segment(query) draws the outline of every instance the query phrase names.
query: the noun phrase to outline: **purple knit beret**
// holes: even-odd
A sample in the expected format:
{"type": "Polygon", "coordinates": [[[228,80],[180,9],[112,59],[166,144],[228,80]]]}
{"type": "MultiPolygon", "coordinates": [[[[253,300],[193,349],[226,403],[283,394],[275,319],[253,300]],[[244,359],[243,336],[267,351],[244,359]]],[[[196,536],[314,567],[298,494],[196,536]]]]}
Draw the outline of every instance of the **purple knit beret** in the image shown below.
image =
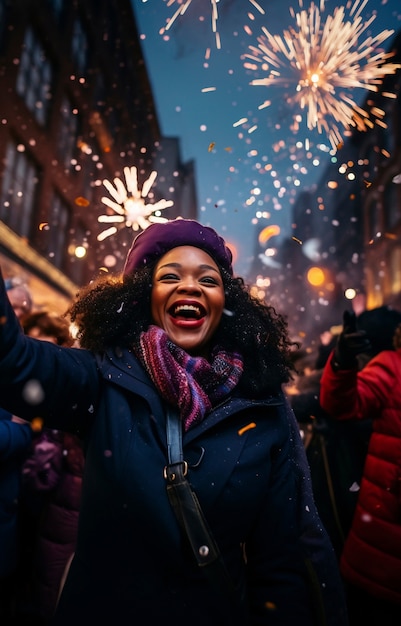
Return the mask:
{"type": "Polygon", "coordinates": [[[232,264],[232,255],[223,238],[219,236],[215,230],[192,219],[178,218],[164,223],[153,223],[138,235],[136,237],[127,256],[123,272],[125,276],[130,274],[140,267],[157,260],[170,250],[176,247],[188,245],[200,248],[210,255],[218,265],[226,270],[232,275],[233,271],[232,264]]]}

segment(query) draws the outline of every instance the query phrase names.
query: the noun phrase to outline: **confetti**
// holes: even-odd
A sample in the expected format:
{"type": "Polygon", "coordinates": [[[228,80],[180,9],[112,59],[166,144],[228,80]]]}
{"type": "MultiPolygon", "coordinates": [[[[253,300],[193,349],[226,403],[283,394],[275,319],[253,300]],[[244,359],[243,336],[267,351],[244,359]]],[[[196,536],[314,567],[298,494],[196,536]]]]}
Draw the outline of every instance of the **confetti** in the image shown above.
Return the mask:
{"type": "Polygon", "coordinates": [[[256,423],[252,422],[242,428],[238,431],[238,435],[242,436],[245,432],[251,429],[256,428],[256,423]]]}
{"type": "Polygon", "coordinates": [[[90,202],[85,198],[81,196],[78,196],[75,200],[75,204],[78,206],[86,207],[90,205],[90,202]]]}

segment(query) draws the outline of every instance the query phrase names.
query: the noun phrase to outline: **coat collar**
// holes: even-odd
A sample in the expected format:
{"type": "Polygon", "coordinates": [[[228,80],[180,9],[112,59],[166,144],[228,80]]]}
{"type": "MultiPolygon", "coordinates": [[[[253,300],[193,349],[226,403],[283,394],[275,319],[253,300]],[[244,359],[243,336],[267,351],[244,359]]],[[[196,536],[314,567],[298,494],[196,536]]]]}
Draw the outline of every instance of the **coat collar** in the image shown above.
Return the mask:
{"type": "MultiPolygon", "coordinates": [[[[149,404],[153,411],[163,404],[154,384],[132,351],[127,349],[116,348],[108,350],[105,354],[97,356],[98,366],[104,378],[129,391],[142,396],[149,404]]],[[[212,427],[236,413],[251,409],[284,405],[284,398],[282,392],[263,399],[251,399],[233,395],[229,396],[217,406],[199,423],[193,426],[185,435],[186,441],[190,441],[212,427]]]]}
{"type": "Polygon", "coordinates": [[[99,370],[103,378],[128,391],[133,392],[144,397],[154,410],[155,399],[159,395],[152,381],[132,351],[127,349],[116,348],[108,350],[103,355],[96,355],[99,370]]]}
{"type": "Polygon", "coordinates": [[[235,414],[243,411],[247,411],[258,408],[263,408],[275,406],[280,406],[284,404],[284,398],[282,393],[263,399],[256,400],[233,395],[228,397],[208,414],[202,421],[195,425],[186,433],[185,438],[186,442],[190,441],[212,427],[235,414]]]}

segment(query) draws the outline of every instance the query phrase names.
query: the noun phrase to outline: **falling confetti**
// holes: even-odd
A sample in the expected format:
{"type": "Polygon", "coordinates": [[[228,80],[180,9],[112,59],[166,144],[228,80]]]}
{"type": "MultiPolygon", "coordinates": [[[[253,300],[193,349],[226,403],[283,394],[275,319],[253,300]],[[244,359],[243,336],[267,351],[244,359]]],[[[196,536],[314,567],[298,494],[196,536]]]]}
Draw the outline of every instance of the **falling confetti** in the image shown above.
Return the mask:
{"type": "Polygon", "coordinates": [[[393,177],[392,182],[397,184],[401,184],[401,173],[393,177]]]}
{"type": "Polygon", "coordinates": [[[85,198],[81,196],[78,196],[75,200],[75,204],[78,206],[86,207],[90,205],[90,201],[85,198]]]}
{"type": "MultiPolygon", "coordinates": [[[[263,78],[251,80],[251,85],[266,86],[276,85],[293,86],[293,93],[286,98],[289,104],[298,104],[306,113],[306,122],[309,130],[316,128],[320,134],[325,131],[334,149],[343,143],[339,125],[347,129],[352,126],[363,132],[373,125],[370,115],[374,117],[377,124],[386,127],[383,121],[384,112],[374,107],[369,113],[358,106],[351,95],[337,90],[359,88],[376,92],[385,75],[394,74],[401,65],[386,62],[394,53],[385,53],[378,47],[395,31],[385,30],[373,37],[369,36],[362,40],[361,36],[373,22],[376,15],[364,22],[361,13],[369,0],[355,0],[347,16],[346,11],[350,5],[335,8],[333,13],[323,20],[320,11],[324,11],[324,0],[320,1],[320,10],[313,2],[308,9],[297,13],[291,8],[291,13],[297,25],[284,31],[283,36],[271,34],[266,28],[262,27],[263,34],[257,38],[258,46],[249,46],[250,53],[244,55],[246,68],[254,71],[261,70],[268,75],[263,78]]],[[[394,98],[395,94],[385,94],[394,98]]]]}
{"type": "Polygon", "coordinates": [[[241,436],[247,431],[251,429],[256,428],[256,423],[252,422],[242,428],[238,430],[238,435],[241,436]]]}
{"type": "Polygon", "coordinates": [[[157,214],[162,210],[173,205],[173,201],[168,201],[163,199],[153,204],[146,204],[146,198],[157,176],[157,172],[153,171],[144,183],[141,192],[138,188],[137,173],[137,167],[124,167],[125,184],[120,178],[114,178],[114,185],[106,179],[102,182],[114,200],[107,197],[102,197],[101,202],[115,213],[98,216],[99,223],[114,223],[119,225],[107,229],[97,236],[99,242],[116,233],[119,228],[125,227],[129,227],[136,231],[140,229],[144,230],[152,223],[156,222],[161,223],[169,221],[157,214]]]}

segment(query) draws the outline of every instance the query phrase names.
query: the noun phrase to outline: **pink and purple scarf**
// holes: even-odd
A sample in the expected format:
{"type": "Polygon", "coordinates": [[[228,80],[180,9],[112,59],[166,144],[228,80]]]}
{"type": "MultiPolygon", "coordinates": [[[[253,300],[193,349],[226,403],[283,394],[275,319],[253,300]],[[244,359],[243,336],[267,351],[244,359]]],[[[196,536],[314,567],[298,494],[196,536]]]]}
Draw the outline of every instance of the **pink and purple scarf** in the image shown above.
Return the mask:
{"type": "Polygon", "coordinates": [[[202,357],[194,357],[170,341],[165,331],[153,324],[149,329],[141,334],[139,342],[135,352],[164,399],[171,404],[179,407],[186,431],[194,424],[202,420],[212,407],[229,395],[238,383],[243,371],[243,362],[241,356],[236,353],[229,353],[217,347],[213,350],[211,362],[202,357]]]}

